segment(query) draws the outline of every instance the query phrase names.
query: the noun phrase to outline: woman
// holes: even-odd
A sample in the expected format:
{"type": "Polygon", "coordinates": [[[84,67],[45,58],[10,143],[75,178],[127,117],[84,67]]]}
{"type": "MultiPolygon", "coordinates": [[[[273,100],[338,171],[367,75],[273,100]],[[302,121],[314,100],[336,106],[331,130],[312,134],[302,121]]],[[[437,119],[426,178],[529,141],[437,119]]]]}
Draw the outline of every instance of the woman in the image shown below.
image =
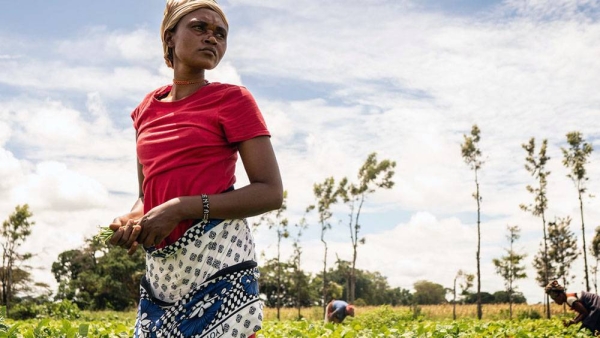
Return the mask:
{"type": "Polygon", "coordinates": [[[167,0],[161,30],[165,61],[173,70],[173,83],[149,93],[132,114],[136,135],[140,196],[129,213],[116,218],[110,226],[115,231],[109,243],[129,249],[131,255],[141,244],[146,251],[146,271],[141,284],[141,297],[134,337],[252,337],[262,326],[262,305],[258,298],[258,273],[252,236],[245,219],[281,207],[283,192],[279,170],[270,141],[270,134],[252,95],[243,87],[206,81],[205,71],[216,67],[226,51],[229,26],[223,11],[213,0],[167,0]],[[238,152],[250,183],[239,189],[233,189],[238,152]]]}
{"type": "Polygon", "coordinates": [[[578,323],[582,323],[582,327],[588,328],[594,333],[600,329],[600,297],[595,294],[582,291],[579,295],[575,293],[566,293],[565,288],[556,281],[554,281],[545,286],[545,292],[559,305],[566,304],[578,314],[574,319],[567,321],[563,321],[565,327],[578,323]]]}
{"type": "Polygon", "coordinates": [[[350,305],[346,302],[341,300],[331,300],[326,307],[325,323],[329,322],[338,323],[342,323],[348,315],[354,317],[354,306],[350,305]]]}

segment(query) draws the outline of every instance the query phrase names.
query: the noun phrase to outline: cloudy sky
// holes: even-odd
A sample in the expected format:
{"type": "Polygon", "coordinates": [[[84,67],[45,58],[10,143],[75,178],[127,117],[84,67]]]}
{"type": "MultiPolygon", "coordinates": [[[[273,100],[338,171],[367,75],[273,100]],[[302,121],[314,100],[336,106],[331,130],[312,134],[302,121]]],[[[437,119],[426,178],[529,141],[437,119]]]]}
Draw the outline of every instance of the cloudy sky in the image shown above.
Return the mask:
{"type": "MultiPolygon", "coordinates": [[[[542,300],[542,290],[536,285],[531,262],[542,238],[542,221],[518,208],[534,201],[525,186],[536,183],[524,168],[525,152],[520,146],[531,138],[548,140],[549,171],[547,219],[570,216],[581,248],[581,221],[576,191],[562,162],[561,147],[566,147],[566,133],[579,130],[597,150],[588,160],[589,193],[600,195],[600,43],[600,0],[361,0],[281,0],[273,1],[221,0],[231,25],[228,52],[219,67],[208,74],[208,80],[246,85],[254,95],[269,126],[288,196],[290,225],[298,222],[307,206],[315,202],[311,187],[329,177],[354,179],[366,157],[373,152],[397,163],[394,188],[371,195],[360,219],[366,244],[359,249],[358,268],[384,273],[391,286],[411,289],[414,281],[427,280],[450,287],[458,269],[476,273],[476,210],[473,175],[461,157],[460,145],[473,124],[480,126],[485,163],[479,175],[482,195],[482,291],[493,292],[503,289],[503,280],[495,273],[491,260],[505,254],[507,225],[518,225],[523,232],[515,247],[529,256],[524,260],[530,277],[517,283],[531,304],[542,300]]],[[[29,203],[36,225],[22,251],[37,253],[35,279],[55,285],[49,268],[60,252],[82,246],[84,239],[130,208],[137,196],[134,133],[129,114],[147,92],[171,81],[172,75],[163,62],[159,32],[164,0],[46,1],[37,0],[15,1],[0,0],[4,10],[0,11],[0,219],[5,220],[18,204],[29,203]]],[[[332,230],[325,235],[330,247],[330,262],[351,257],[346,205],[335,205],[332,230]]],[[[323,250],[314,213],[308,217],[310,227],[303,236],[305,270],[320,270],[323,250]]],[[[588,244],[600,222],[599,198],[584,197],[584,215],[588,244]]],[[[264,228],[256,232],[258,251],[273,257],[275,233],[264,228]]],[[[584,289],[582,257],[573,266],[573,290],[584,289]]],[[[247,182],[242,168],[238,168],[238,186],[247,182]]],[[[284,256],[291,254],[291,243],[285,244],[284,256]]]]}

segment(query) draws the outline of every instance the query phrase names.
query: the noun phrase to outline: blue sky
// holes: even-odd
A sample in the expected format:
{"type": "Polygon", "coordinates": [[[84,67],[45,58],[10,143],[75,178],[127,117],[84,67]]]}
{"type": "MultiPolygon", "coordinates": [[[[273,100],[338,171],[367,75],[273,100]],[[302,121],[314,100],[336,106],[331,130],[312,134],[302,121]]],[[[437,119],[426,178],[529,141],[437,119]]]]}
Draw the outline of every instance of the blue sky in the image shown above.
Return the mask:
{"type": "MultiPolygon", "coordinates": [[[[532,137],[549,140],[550,170],[548,218],[572,216],[572,230],[581,238],[576,192],[561,162],[566,133],[577,129],[600,151],[600,65],[597,61],[600,50],[599,0],[422,1],[346,0],[319,2],[304,0],[252,1],[220,1],[230,21],[229,49],[222,63],[208,75],[209,80],[242,84],[252,91],[269,125],[289,199],[288,219],[294,225],[313,201],[312,186],[330,176],[353,178],[369,153],[398,162],[394,188],[371,195],[361,217],[366,244],[359,249],[358,267],[387,275],[390,285],[410,289],[417,280],[429,280],[449,287],[459,268],[475,274],[476,220],[472,175],[460,157],[460,144],[475,122],[482,131],[481,147],[487,161],[480,174],[482,199],[482,291],[494,292],[503,288],[502,279],[495,274],[491,261],[504,254],[506,225],[520,225],[523,234],[516,246],[529,255],[525,261],[530,278],[517,283],[531,303],[542,300],[542,290],[534,283],[531,262],[541,240],[541,221],[519,210],[519,205],[533,201],[524,186],[535,183],[523,168],[525,153],[521,146],[532,137]]],[[[128,209],[137,194],[134,137],[129,114],[147,92],[172,80],[162,58],[159,30],[164,1],[0,1],[8,10],[0,11],[0,215],[8,215],[18,203],[29,203],[35,215],[36,229],[23,249],[40,255],[37,279],[53,284],[49,268],[59,253],[79,246],[101,226],[128,209]]],[[[336,204],[332,230],[325,236],[330,242],[330,260],[351,258],[346,206],[336,204]]],[[[588,243],[599,223],[598,198],[586,199],[584,204],[588,243]]],[[[305,252],[323,252],[314,215],[308,215],[311,226],[303,238],[305,252]]],[[[600,165],[597,151],[588,164],[590,194],[600,194],[600,165]]],[[[258,251],[273,256],[273,233],[261,228],[256,233],[258,251]]],[[[582,289],[583,258],[574,265],[572,289],[582,289]]],[[[306,270],[319,271],[320,254],[304,258],[306,270]]],[[[240,166],[238,186],[247,182],[240,166]]],[[[291,245],[285,245],[284,255],[291,253],[291,245]]]]}

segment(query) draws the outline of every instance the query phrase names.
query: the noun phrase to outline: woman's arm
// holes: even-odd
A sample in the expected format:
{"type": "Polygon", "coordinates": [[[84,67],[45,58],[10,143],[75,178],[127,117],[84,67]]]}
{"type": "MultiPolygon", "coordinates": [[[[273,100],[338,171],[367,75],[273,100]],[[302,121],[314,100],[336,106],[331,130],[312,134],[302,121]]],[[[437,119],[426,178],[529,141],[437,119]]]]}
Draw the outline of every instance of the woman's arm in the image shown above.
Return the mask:
{"type": "MultiPolygon", "coordinates": [[[[283,188],[278,165],[270,140],[269,136],[261,136],[241,142],[238,147],[240,156],[249,180],[249,185],[236,190],[220,194],[209,195],[209,218],[235,219],[255,216],[271,210],[280,209],[283,199],[283,188]]],[[[195,196],[184,196],[172,199],[159,206],[155,207],[143,216],[139,223],[142,227],[142,231],[137,241],[148,247],[160,243],[183,219],[203,219],[203,201],[200,195],[195,196]]]]}
{"type": "Polygon", "coordinates": [[[578,314],[574,319],[570,321],[565,323],[565,326],[570,326],[570,325],[578,323],[582,321],[588,316],[589,312],[583,305],[580,301],[575,301],[571,306],[572,309],[578,313],[578,314]]]}
{"type": "Polygon", "coordinates": [[[109,241],[110,244],[120,246],[127,249],[130,255],[136,251],[138,244],[137,238],[141,230],[141,226],[137,225],[136,221],[144,215],[144,196],[142,187],[144,179],[143,169],[138,158],[137,163],[138,189],[138,198],[134,204],[130,212],[124,215],[115,218],[109,226],[114,232],[109,241]]]}

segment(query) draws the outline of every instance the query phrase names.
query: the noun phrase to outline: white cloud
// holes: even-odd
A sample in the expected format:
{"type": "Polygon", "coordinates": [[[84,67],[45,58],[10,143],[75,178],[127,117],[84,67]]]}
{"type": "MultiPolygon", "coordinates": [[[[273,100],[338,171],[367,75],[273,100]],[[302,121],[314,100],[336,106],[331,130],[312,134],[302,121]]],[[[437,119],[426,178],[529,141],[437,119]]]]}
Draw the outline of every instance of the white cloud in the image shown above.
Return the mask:
{"type": "Polygon", "coordinates": [[[36,170],[26,180],[24,184],[14,189],[14,200],[19,204],[30,204],[32,208],[42,210],[55,210],[59,211],[91,209],[101,207],[106,204],[108,197],[108,193],[104,187],[98,182],[82,174],[68,170],[67,166],[61,163],[53,162],[42,162],[36,166],[36,170]]]}

